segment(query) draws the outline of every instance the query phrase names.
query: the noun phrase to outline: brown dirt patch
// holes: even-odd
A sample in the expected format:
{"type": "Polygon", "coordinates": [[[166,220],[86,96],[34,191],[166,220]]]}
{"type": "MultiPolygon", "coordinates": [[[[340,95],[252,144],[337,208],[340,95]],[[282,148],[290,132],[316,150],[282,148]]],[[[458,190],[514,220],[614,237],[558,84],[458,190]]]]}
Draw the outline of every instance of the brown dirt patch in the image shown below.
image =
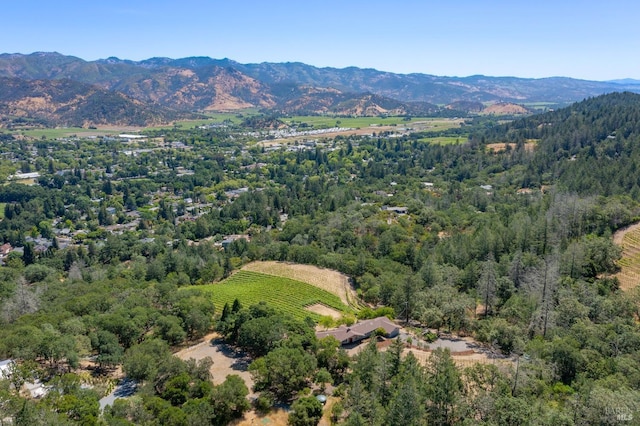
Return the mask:
{"type": "Polygon", "coordinates": [[[511,103],[498,103],[485,107],[480,114],[485,115],[512,115],[527,114],[531,112],[528,109],[520,105],[515,104],[511,103]]]}
{"type": "Polygon", "coordinates": [[[304,308],[309,311],[317,314],[323,316],[329,316],[335,319],[339,319],[342,317],[342,313],[332,308],[320,303],[307,306],[304,308]]]}
{"type": "MultiPolygon", "coordinates": [[[[514,143],[492,143],[486,145],[487,150],[492,153],[497,153],[506,151],[508,147],[509,148],[514,151],[518,145],[514,143]]],[[[525,151],[530,152],[534,150],[536,143],[532,142],[525,142],[524,147],[525,151]]]]}
{"type": "Polygon", "coordinates": [[[613,238],[614,244],[618,245],[622,245],[624,237],[627,233],[635,231],[640,229],[640,222],[639,222],[637,223],[636,223],[620,229],[614,233],[613,238]]]}
{"type": "Polygon", "coordinates": [[[306,283],[325,290],[336,295],[348,306],[353,306],[357,300],[357,295],[351,284],[348,276],[337,271],[318,267],[317,266],[273,261],[257,261],[245,265],[242,269],[244,270],[288,278],[306,283]]]}
{"type": "Polygon", "coordinates": [[[491,144],[487,144],[486,146],[487,150],[493,153],[496,153],[504,151],[509,147],[513,149],[517,148],[515,143],[493,143],[491,144]]]}
{"type": "MultiPolygon", "coordinates": [[[[491,358],[484,353],[461,353],[459,354],[452,354],[452,358],[458,367],[462,368],[474,365],[480,363],[484,364],[503,365],[510,365],[514,362],[508,358],[491,358]]],[[[422,365],[426,365],[427,361],[431,355],[431,351],[427,351],[413,348],[411,349],[405,349],[403,353],[405,357],[410,351],[422,365]]]]}
{"type": "Polygon", "coordinates": [[[210,370],[214,384],[221,384],[226,379],[227,375],[235,374],[241,377],[251,392],[253,382],[247,368],[251,360],[249,357],[226,344],[221,341],[221,336],[217,333],[213,333],[204,337],[204,341],[197,344],[181,350],[174,355],[181,359],[186,360],[192,358],[196,360],[200,360],[208,356],[213,360],[213,364],[210,370]]]}
{"type": "Polygon", "coordinates": [[[279,408],[275,408],[265,415],[258,414],[253,410],[246,413],[242,419],[229,423],[233,426],[252,426],[257,425],[280,426],[285,426],[288,422],[288,413],[286,410],[279,408]]]}

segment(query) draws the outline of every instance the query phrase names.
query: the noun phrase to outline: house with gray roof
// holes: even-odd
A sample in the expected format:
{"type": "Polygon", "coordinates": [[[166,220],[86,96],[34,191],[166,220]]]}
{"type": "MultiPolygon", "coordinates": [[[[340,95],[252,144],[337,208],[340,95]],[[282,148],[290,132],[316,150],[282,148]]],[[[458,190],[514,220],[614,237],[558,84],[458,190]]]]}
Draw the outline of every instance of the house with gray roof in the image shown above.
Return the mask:
{"type": "Polygon", "coordinates": [[[399,333],[400,327],[385,316],[359,322],[350,326],[343,325],[337,328],[330,330],[316,332],[316,337],[319,339],[329,336],[335,337],[342,345],[346,345],[358,342],[371,336],[378,329],[384,330],[384,336],[388,338],[396,337],[399,333]]]}

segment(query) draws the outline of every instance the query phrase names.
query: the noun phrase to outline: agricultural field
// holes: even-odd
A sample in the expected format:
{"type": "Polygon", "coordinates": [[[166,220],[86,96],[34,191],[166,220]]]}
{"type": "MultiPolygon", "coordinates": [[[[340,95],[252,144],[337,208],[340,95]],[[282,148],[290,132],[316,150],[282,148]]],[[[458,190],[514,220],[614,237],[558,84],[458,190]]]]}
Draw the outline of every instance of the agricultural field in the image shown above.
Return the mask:
{"type": "Polygon", "coordinates": [[[256,261],[245,265],[242,269],[246,271],[250,271],[287,278],[307,283],[338,296],[345,305],[352,306],[357,303],[357,295],[351,284],[348,276],[337,271],[310,265],[283,262],[269,261],[256,261]]]}
{"type": "Polygon", "coordinates": [[[291,125],[295,125],[301,123],[305,123],[309,126],[315,129],[338,127],[360,128],[380,126],[380,127],[387,126],[413,127],[418,123],[426,123],[431,126],[437,126],[439,130],[443,130],[453,123],[456,123],[454,127],[458,125],[456,120],[437,118],[412,117],[411,120],[406,120],[405,117],[398,116],[388,117],[356,117],[352,118],[348,117],[314,116],[294,116],[292,117],[283,119],[284,122],[291,125]]]}
{"type": "Polygon", "coordinates": [[[616,275],[620,283],[621,290],[630,290],[640,284],[640,224],[635,224],[617,232],[614,236],[614,242],[623,248],[622,258],[617,262],[621,268],[620,272],[616,275]]]}
{"type": "Polygon", "coordinates": [[[180,120],[170,124],[158,126],[154,126],[147,128],[152,130],[177,128],[188,129],[192,129],[201,126],[221,123],[227,120],[236,125],[241,123],[244,117],[257,114],[256,110],[251,109],[249,110],[243,110],[236,112],[232,112],[226,113],[222,112],[218,113],[206,113],[202,114],[208,118],[206,118],[191,120],[180,120]]]}
{"type": "Polygon", "coordinates": [[[74,136],[83,137],[116,135],[122,133],[136,132],[147,129],[153,130],[178,128],[185,129],[191,129],[208,124],[221,123],[226,120],[230,121],[234,124],[240,124],[244,117],[257,114],[257,110],[252,109],[229,113],[207,113],[203,114],[206,118],[191,120],[180,120],[170,124],[143,128],[108,126],[110,127],[85,128],[77,127],[43,128],[38,128],[19,130],[12,133],[33,139],[39,139],[43,138],[52,139],[62,138],[74,136]]]}
{"type": "Polygon", "coordinates": [[[256,304],[263,301],[269,305],[298,319],[303,319],[308,316],[316,320],[321,316],[304,308],[316,304],[322,304],[345,314],[349,314],[353,311],[341,301],[339,297],[327,291],[306,283],[287,278],[270,275],[244,270],[240,270],[222,282],[199,287],[212,296],[217,312],[221,312],[225,303],[232,304],[236,298],[245,306],[256,304]]]}
{"type": "MultiPolygon", "coordinates": [[[[49,139],[55,139],[75,136],[84,137],[114,135],[127,131],[128,129],[105,128],[90,129],[86,128],[70,127],[68,128],[46,128],[22,130],[17,133],[18,134],[25,137],[35,139],[40,139],[44,138],[49,139]]],[[[130,127],[128,131],[131,131],[130,127]]]]}
{"type": "Polygon", "coordinates": [[[556,109],[563,106],[557,103],[553,102],[526,102],[522,104],[527,107],[538,111],[539,112],[547,112],[545,111],[556,109]]]}

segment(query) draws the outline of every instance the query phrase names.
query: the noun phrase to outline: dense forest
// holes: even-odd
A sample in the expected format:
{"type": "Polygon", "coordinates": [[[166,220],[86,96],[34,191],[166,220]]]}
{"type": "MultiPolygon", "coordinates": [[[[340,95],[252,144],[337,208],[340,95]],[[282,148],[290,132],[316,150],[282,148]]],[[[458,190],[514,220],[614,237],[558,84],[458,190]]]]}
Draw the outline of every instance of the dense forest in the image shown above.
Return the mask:
{"type": "MultiPolygon", "coordinates": [[[[503,123],[486,118],[465,121],[466,140],[458,144],[424,143],[425,134],[344,136],[292,149],[255,144],[245,127],[148,130],[135,155],[119,142],[110,138],[26,141],[9,138],[3,142],[0,173],[39,171],[35,187],[13,183],[0,187],[0,202],[5,203],[0,235],[4,242],[24,250],[8,254],[0,271],[0,357],[15,360],[7,380],[0,381],[0,416],[19,424],[226,424],[250,408],[247,386],[236,376],[212,386],[207,363],[185,362],[171,356],[172,351],[215,330],[233,345],[251,354],[256,409],[291,405],[290,424],[316,424],[322,411],[308,389],[329,384],[338,400],[331,408],[332,421],[351,425],[476,424],[499,425],[574,425],[613,424],[640,418],[640,365],[639,290],[621,291],[616,276],[621,250],[612,242],[612,233],[640,218],[640,94],[618,93],[589,99],[560,110],[503,123]],[[218,313],[199,285],[219,281],[252,260],[280,260],[332,268],[350,275],[361,299],[372,308],[391,307],[397,320],[413,329],[470,336],[511,362],[459,368],[447,350],[435,350],[424,366],[413,355],[403,356],[400,341],[381,352],[373,342],[350,360],[336,340],[315,338],[313,321],[298,321],[265,305],[244,306],[240,300],[218,313]],[[98,402],[109,386],[108,378],[90,387],[82,386],[88,361],[96,378],[107,378],[117,367],[140,384],[135,397],[118,401],[101,415],[98,402]],[[40,399],[27,398],[16,390],[36,377],[49,386],[49,393],[40,399]],[[214,243],[232,234],[249,235],[221,249],[214,243]],[[163,147],[151,143],[162,136],[163,147]]],[[[458,127],[442,133],[460,137],[458,127]]]]}

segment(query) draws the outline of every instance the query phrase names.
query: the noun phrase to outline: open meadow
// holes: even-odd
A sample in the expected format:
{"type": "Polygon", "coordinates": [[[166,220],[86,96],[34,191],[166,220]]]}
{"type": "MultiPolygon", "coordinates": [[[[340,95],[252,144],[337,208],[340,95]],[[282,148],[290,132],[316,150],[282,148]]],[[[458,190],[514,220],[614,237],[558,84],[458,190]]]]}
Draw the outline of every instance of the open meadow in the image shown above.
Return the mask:
{"type": "Polygon", "coordinates": [[[16,134],[33,139],[39,139],[44,138],[49,139],[66,138],[75,136],[82,137],[107,136],[116,135],[128,131],[138,131],[142,128],[133,129],[129,128],[121,128],[121,129],[112,127],[106,128],[97,128],[93,129],[74,127],[63,127],[59,128],[43,128],[23,130],[16,132],[16,134]]]}
{"type": "Polygon", "coordinates": [[[254,109],[249,109],[245,110],[241,110],[234,112],[207,112],[202,114],[205,118],[186,120],[179,120],[173,123],[164,125],[147,127],[153,130],[178,128],[185,129],[192,129],[197,127],[215,124],[219,124],[223,122],[229,122],[235,125],[240,124],[246,116],[256,115],[258,112],[254,109]]]}

